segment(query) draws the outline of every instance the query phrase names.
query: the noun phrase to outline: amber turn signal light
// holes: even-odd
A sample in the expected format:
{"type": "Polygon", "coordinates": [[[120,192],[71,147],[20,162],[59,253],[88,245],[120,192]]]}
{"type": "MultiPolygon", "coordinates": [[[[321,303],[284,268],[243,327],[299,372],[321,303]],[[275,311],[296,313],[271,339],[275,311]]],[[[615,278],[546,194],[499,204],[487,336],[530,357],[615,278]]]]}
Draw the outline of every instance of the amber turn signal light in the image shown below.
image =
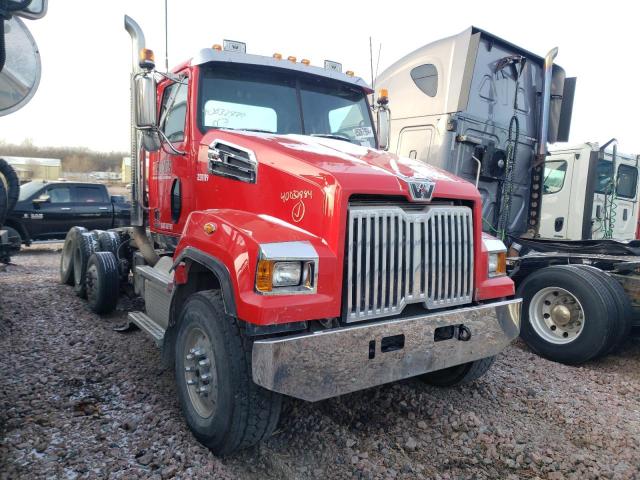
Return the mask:
{"type": "Polygon", "coordinates": [[[256,277],[256,289],[261,292],[271,292],[273,288],[272,280],[273,276],[273,266],[274,262],[270,260],[260,260],[258,263],[256,277]]]}

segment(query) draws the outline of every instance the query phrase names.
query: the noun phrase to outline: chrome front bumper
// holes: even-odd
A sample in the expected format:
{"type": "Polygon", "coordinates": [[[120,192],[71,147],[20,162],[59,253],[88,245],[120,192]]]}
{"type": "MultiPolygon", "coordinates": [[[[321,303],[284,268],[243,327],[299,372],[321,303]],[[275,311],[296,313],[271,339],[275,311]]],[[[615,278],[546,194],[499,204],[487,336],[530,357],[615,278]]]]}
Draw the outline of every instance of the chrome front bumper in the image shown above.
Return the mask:
{"type": "Polygon", "coordinates": [[[521,298],[489,304],[367,324],[254,342],[252,356],[253,380],[259,385],[267,389],[308,401],[316,401],[442,369],[498,354],[519,334],[521,298]],[[435,341],[436,328],[455,326],[456,336],[447,340],[435,341]],[[469,339],[460,340],[458,333],[465,330],[459,326],[465,326],[469,339]]]}

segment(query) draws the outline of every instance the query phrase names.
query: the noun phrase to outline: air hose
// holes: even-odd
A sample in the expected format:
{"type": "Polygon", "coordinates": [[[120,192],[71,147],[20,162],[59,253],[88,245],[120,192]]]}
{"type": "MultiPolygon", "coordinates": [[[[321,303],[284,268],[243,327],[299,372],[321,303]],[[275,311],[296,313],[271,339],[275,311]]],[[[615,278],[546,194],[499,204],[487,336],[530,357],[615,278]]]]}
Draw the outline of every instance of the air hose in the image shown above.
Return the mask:
{"type": "Polygon", "coordinates": [[[613,237],[617,213],[617,204],[616,202],[617,198],[616,189],[612,177],[609,190],[605,195],[604,200],[604,211],[603,234],[603,239],[612,239],[613,237]]]}
{"type": "Polygon", "coordinates": [[[497,233],[499,238],[504,241],[506,237],[512,204],[514,185],[513,178],[517,156],[517,151],[520,132],[519,120],[515,112],[510,121],[506,150],[506,161],[504,179],[502,189],[501,202],[497,227],[497,233]]]}
{"type": "Polygon", "coordinates": [[[515,88],[513,106],[513,114],[510,120],[506,148],[505,170],[502,185],[497,225],[495,230],[498,237],[503,241],[507,238],[509,221],[513,199],[514,183],[513,179],[517,158],[517,152],[520,134],[520,130],[519,119],[517,115],[519,82],[526,63],[526,58],[519,55],[515,55],[506,57],[499,62],[496,70],[499,71],[511,65],[515,78],[515,88]]]}

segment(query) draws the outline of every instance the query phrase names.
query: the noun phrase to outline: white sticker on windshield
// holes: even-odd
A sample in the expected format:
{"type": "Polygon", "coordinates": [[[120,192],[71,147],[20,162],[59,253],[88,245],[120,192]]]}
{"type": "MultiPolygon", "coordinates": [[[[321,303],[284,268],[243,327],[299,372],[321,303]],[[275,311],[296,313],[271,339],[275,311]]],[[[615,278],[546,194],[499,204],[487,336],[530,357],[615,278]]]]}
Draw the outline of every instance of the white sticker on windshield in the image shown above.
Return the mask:
{"type": "Polygon", "coordinates": [[[371,138],[373,138],[373,129],[370,127],[355,127],[353,130],[354,136],[356,140],[363,140],[371,138]]]}

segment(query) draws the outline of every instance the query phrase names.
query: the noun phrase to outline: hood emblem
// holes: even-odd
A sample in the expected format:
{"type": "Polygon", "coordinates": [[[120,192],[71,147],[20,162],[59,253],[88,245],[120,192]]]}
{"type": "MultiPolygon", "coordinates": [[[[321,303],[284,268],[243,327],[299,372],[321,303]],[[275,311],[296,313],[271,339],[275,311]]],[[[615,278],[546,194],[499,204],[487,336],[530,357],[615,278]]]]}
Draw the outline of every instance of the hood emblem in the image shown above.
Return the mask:
{"type": "Polygon", "coordinates": [[[411,196],[414,201],[430,201],[432,197],[435,187],[435,182],[424,179],[426,180],[412,181],[408,181],[409,188],[411,196]]]}

